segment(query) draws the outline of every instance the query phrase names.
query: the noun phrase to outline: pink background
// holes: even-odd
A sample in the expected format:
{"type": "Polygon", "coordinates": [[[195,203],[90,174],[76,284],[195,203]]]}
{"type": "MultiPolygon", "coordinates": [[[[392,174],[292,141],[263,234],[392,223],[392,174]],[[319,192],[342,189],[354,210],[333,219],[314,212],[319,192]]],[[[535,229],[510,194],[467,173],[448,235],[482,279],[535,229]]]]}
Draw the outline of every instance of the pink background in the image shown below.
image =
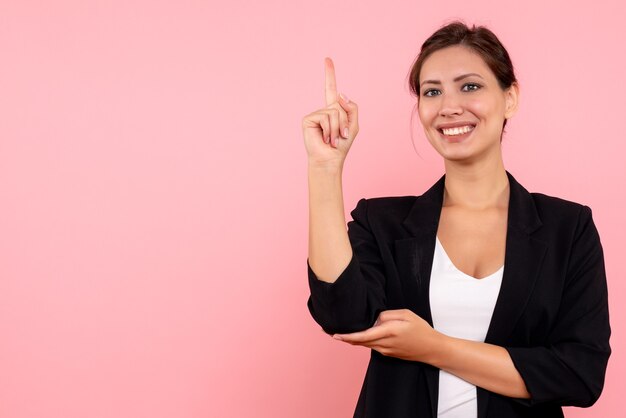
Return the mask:
{"type": "Polygon", "coordinates": [[[420,194],[443,174],[442,160],[430,147],[414,114],[412,127],[417,155],[411,141],[411,98],[405,78],[423,40],[441,25],[455,18],[490,27],[510,51],[521,86],[521,109],[508,125],[503,144],[505,167],[528,189],[591,205],[604,247],[610,294],[613,350],[603,396],[591,409],[566,408],[567,417],[622,417],[625,336],[624,171],[625,136],[623,132],[626,90],[623,51],[625,6],[621,0],[586,2],[556,1],[518,2],[486,1],[409,2],[315,1],[59,1],[0,1],[0,418],[81,417],[351,417],[369,358],[369,350],[336,341],[324,334],[307,312],[306,268],[308,221],[307,162],[301,131],[302,116],[324,106],[324,56],[334,58],[339,89],[359,104],[361,130],[347,161],[343,184],[347,217],[360,197],[420,194]]]}

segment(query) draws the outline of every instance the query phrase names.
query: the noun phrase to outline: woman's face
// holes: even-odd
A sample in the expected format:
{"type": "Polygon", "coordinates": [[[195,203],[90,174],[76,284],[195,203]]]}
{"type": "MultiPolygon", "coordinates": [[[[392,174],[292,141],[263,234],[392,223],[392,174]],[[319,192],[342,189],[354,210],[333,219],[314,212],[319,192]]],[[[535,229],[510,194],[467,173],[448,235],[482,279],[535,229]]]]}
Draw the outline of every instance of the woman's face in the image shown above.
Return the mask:
{"type": "Polygon", "coordinates": [[[420,75],[420,97],[418,101],[418,113],[426,135],[432,146],[447,160],[470,162],[478,161],[486,155],[499,155],[503,120],[511,117],[517,108],[518,94],[518,87],[516,83],[505,91],[500,88],[494,74],[478,54],[463,46],[451,46],[437,51],[428,57],[423,64],[420,75]]]}

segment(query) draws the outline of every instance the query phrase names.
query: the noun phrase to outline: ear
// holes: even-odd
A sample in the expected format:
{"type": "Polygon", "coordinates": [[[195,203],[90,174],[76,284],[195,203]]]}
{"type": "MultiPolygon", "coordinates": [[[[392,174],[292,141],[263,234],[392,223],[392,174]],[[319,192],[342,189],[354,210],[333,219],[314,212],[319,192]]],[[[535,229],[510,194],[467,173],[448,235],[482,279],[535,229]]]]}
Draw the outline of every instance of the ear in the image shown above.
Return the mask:
{"type": "Polygon", "coordinates": [[[519,85],[516,80],[505,92],[505,118],[510,119],[516,112],[518,107],[519,101],[519,85]]]}

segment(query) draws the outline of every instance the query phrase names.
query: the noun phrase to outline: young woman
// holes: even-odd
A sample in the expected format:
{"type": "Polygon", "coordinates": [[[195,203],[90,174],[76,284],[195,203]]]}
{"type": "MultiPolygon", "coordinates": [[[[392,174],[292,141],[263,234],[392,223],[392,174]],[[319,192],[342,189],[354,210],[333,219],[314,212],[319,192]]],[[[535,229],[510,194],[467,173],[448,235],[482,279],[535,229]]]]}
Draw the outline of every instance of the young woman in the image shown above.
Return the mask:
{"type": "Polygon", "coordinates": [[[417,98],[419,117],[429,142],[444,159],[446,173],[422,195],[363,199],[358,202],[346,232],[341,178],[344,160],[359,130],[357,104],[337,92],[333,62],[326,58],[326,107],[303,117],[303,134],[309,162],[310,229],[307,267],[311,294],[307,305],[314,320],[329,334],[342,341],[371,348],[371,357],[354,416],[387,418],[446,417],[563,417],[562,406],[589,407],[600,397],[611,348],[606,279],[602,246],[588,206],[539,193],[529,193],[503,166],[501,143],[504,127],[518,107],[519,88],[508,53],[490,29],[454,22],[439,29],[424,43],[410,74],[410,85],[417,98]]]}

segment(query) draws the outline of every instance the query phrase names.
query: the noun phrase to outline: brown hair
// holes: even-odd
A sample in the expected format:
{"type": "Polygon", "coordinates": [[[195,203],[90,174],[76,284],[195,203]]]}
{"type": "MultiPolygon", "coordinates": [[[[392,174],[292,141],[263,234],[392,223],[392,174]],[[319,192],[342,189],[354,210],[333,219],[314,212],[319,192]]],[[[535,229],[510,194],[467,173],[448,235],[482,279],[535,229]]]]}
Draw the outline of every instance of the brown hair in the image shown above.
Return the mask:
{"type": "MultiPolygon", "coordinates": [[[[505,90],[517,81],[512,62],[507,51],[494,33],[484,26],[474,26],[470,28],[464,23],[460,21],[455,21],[442,27],[435,32],[422,44],[420,52],[410,71],[409,78],[410,91],[419,99],[420,95],[419,77],[424,62],[430,55],[436,51],[450,46],[459,45],[466,47],[480,55],[494,74],[501,89],[505,90]]],[[[504,119],[503,130],[508,120],[504,119]]]]}

